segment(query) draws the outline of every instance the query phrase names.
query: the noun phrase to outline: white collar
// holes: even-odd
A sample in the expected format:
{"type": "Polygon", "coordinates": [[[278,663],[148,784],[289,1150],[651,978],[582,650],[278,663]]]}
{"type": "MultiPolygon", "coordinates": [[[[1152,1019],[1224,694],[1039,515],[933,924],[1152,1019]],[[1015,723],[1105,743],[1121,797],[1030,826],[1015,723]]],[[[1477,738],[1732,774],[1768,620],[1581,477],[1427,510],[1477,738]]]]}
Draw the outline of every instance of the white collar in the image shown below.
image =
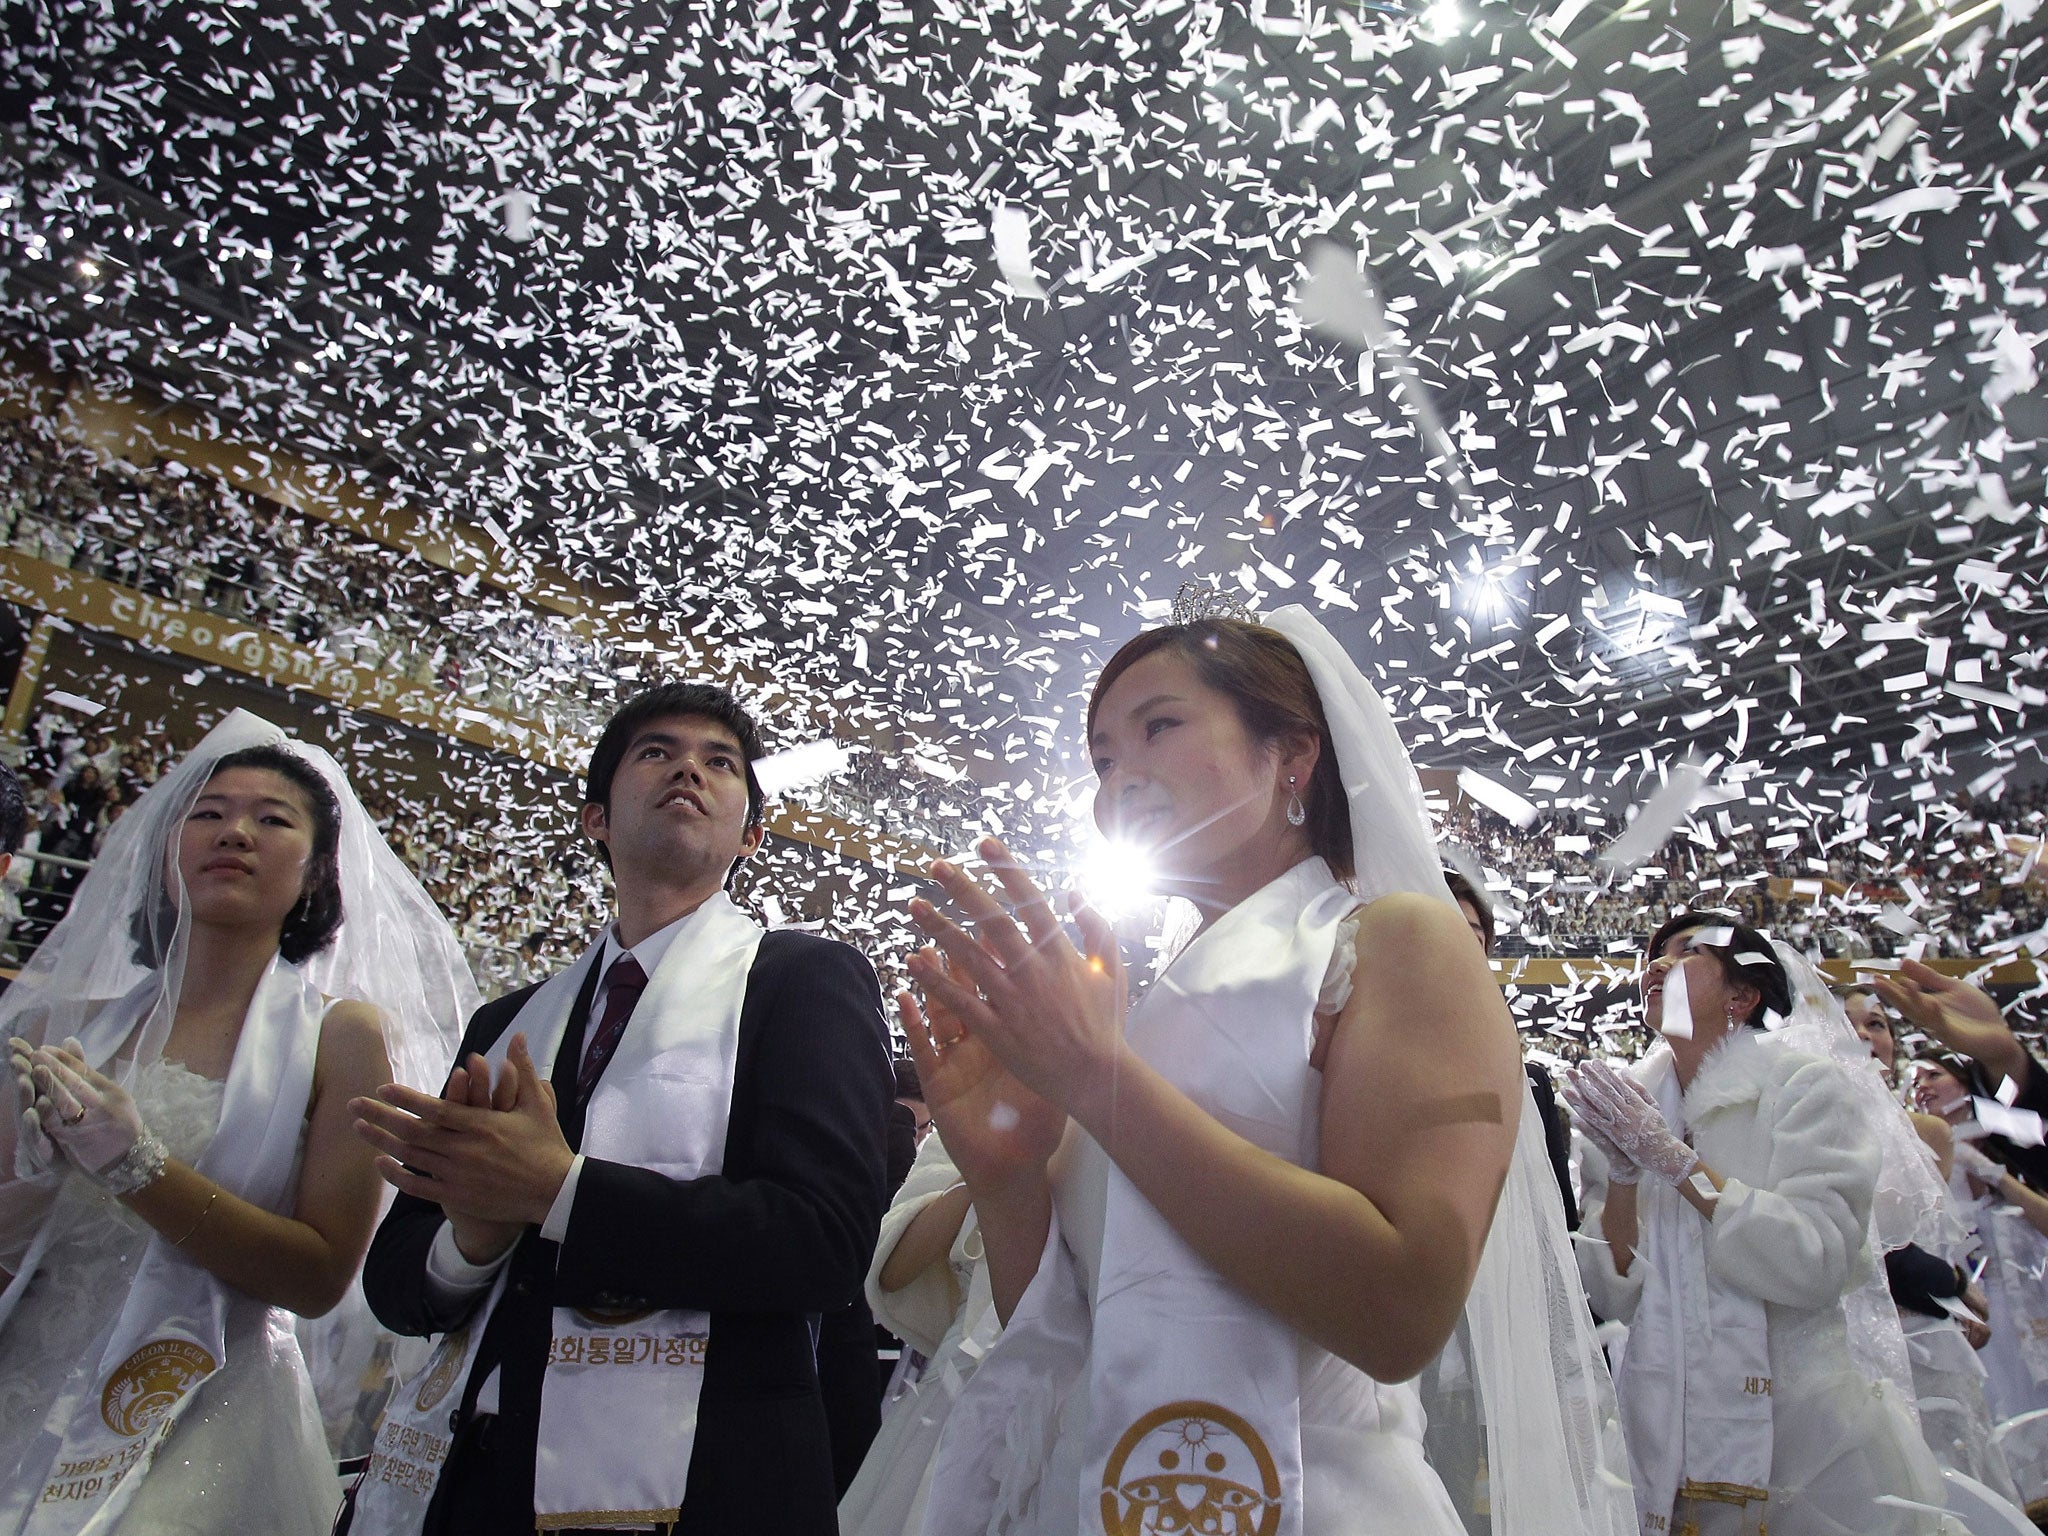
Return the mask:
{"type": "Polygon", "coordinates": [[[702,910],[701,905],[648,935],[629,950],[623,944],[615,922],[608,927],[599,969],[600,987],[604,986],[612,963],[628,952],[639,962],[644,975],[651,979],[681,928],[702,910]]]}

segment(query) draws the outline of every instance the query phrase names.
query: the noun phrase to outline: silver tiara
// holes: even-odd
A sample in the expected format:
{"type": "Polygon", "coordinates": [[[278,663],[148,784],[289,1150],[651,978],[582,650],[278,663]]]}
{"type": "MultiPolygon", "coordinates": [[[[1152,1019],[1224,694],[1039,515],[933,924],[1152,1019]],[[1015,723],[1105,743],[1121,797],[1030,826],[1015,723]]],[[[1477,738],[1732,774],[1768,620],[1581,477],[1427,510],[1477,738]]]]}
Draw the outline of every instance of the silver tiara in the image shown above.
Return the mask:
{"type": "Polygon", "coordinates": [[[1216,582],[1205,580],[1193,580],[1182,583],[1172,606],[1169,622],[1175,625],[1187,625],[1205,620],[1224,619],[1253,623],[1257,621],[1248,601],[1241,595],[1225,591],[1216,582]]]}

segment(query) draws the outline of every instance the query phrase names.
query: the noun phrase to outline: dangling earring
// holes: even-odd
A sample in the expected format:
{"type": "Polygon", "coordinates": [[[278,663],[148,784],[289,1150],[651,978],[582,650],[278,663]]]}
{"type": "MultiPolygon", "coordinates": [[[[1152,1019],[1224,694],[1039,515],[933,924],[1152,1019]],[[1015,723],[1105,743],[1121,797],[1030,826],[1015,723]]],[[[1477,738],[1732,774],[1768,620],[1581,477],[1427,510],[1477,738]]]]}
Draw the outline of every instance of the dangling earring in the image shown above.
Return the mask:
{"type": "Polygon", "coordinates": [[[1302,826],[1306,820],[1305,806],[1296,788],[1297,776],[1290,775],[1289,781],[1290,789],[1290,798],[1286,811],[1286,819],[1291,826],[1298,827],[1302,826]]]}

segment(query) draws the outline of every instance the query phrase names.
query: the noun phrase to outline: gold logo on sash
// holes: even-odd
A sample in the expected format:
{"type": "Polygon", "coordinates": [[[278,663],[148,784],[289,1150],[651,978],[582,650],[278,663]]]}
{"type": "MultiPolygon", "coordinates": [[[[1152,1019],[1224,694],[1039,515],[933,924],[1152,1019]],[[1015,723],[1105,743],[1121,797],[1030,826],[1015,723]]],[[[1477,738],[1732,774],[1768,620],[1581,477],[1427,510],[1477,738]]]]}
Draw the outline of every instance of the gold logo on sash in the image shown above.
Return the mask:
{"type": "Polygon", "coordinates": [[[443,1343],[430,1369],[422,1379],[416,1398],[416,1411],[424,1413],[436,1407],[456,1382],[468,1354],[469,1324],[444,1337],[443,1343]]]}
{"type": "Polygon", "coordinates": [[[1244,1419],[1217,1404],[1182,1400],[1141,1416],[1119,1439],[1106,1464],[1100,1503],[1105,1536],[1276,1536],[1282,1517],[1281,1489],[1277,1466],[1265,1443],[1244,1419]]]}
{"type": "Polygon", "coordinates": [[[656,1309],[619,1309],[577,1308],[572,1310],[577,1317],[592,1327],[605,1328],[623,1326],[652,1315],[656,1309]]]}
{"type": "Polygon", "coordinates": [[[192,1387],[215,1370],[217,1362],[206,1350],[186,1340],[164,1339],[149,1343],[136,1350],[111,1374],[102,1393],[101,1411],[104,1422],[116,1433],[129,1437],[141,1436],[157,1426],[192,1387]]]}

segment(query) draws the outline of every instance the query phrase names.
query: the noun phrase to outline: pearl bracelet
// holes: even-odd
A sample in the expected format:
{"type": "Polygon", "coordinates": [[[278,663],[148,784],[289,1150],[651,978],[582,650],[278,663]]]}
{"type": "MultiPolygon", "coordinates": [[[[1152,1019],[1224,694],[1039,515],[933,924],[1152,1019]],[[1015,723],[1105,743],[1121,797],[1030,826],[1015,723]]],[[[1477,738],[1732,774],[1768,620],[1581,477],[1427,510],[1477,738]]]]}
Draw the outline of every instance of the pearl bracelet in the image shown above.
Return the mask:
{"type": "Polygon", "coordinates": [[[150,1186],[163,1175],[169,1157],[164,1146],[146,1127],[122,1157],[91,1176],[95,1182],[117,1197],[126,1197],[150,1186]]]}

